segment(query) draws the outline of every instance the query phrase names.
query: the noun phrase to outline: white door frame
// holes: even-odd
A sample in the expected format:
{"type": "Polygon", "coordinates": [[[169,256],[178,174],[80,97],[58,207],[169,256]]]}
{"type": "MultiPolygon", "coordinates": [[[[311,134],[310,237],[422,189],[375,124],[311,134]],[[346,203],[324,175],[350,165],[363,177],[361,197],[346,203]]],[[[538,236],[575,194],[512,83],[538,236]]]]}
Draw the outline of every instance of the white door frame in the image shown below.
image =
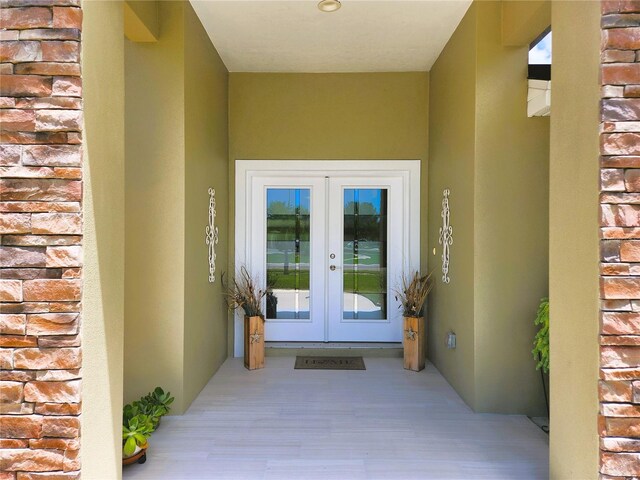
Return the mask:
{"type": "MultiPolygon", "coordinates": [[[[420,160],[235,160],[235,267],[251,264],[251,246],[247,239],[252,238],[252,227],[255,223],[251,217],[252,191],[250,187],[255,176],[290,176],[299,173],[300,175],[325,177],[331,175],[337,175],[352,178],[377,176],[384,177],[402,177],[404,190],[403,208],[406,215],[405,250],[408,254],[404,267],[412,271],[420,269],[420,160]]],[[[243,356],[243,319],[240,311],[235,315],[234,328],[234,356],[243,356]]]]}

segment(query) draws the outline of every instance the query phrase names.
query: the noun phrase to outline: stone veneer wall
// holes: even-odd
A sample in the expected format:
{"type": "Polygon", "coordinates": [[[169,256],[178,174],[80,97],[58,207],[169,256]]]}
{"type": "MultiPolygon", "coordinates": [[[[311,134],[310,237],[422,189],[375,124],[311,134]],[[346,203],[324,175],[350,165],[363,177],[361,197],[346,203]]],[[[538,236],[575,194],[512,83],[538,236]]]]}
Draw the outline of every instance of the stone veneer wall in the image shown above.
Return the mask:
{"type": "Polygon", "coordinates": [[[601,250],[601,363],[599,393],[600,401],[600,420],[601,474],[603,479],[634,478],[640,474],[640,0],[602,1],[602,57],[601,78],[602,82],[601,129],[601,218],[600,222],[601,250]]]}
{"type": "Polygon", "coordinates": [[[1,238],[0,267],[0,348],[0,480],[54,478],[51,474],[29,472],[57,472],[56,479],[79,478],[80,463],[79,448],[81,397],[80,379],[81,353],[79,330],[80,325],[82,260],[82,112],[80,58],[80,43],[82,16],[79,0],[0,0],[0,23],[0,229],[1,238]]]}

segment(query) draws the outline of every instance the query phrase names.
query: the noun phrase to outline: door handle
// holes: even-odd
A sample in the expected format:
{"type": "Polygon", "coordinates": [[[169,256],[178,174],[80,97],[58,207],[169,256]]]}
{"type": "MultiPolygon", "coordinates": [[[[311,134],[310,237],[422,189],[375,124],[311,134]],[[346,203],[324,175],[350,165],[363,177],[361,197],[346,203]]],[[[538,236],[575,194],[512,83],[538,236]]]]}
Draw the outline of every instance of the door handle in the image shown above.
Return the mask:
{"type": "Polygon", "coordinates": [[[336,269],[340,269],[340,267],[338,267],[335,265],[330,265],[330,267],[329,267],[331,271],[335,271],[336,269]]]}

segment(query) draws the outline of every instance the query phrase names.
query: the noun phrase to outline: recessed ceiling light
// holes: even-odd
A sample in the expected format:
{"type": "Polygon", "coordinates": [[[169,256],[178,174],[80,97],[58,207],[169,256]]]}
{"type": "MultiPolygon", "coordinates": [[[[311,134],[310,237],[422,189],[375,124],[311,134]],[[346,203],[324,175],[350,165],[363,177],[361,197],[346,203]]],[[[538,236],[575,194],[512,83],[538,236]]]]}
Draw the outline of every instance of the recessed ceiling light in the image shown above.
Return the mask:
{"type": "Polygon", "coordinates": [[[318,3],[318,7],[321,11],[326,12],[333,12],[338,10],[341,6],[341,2],[338,0],[322,0],[318,3]]]}

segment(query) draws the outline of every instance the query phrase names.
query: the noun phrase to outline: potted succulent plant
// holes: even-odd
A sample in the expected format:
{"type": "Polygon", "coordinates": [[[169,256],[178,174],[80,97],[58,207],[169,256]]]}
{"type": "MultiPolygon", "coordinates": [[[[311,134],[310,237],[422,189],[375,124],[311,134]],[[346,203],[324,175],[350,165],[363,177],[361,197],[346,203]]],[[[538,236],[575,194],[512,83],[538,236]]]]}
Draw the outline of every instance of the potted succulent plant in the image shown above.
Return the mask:
{"type": "Polygon", "coordinates": [[[431,274],[422,276],[417,272],[411,277],[403,276],[401,286],[396,291],[396,298],[400,303],[400,307],[403,312],[403,327],[404,369],[419,371],[425,368],[426,346],[426,335],[424,313],[424,305],[427,297],[433,286],[431,274]]]}
{"type": "Polygon", "coordinates": [[[153,425],[150,417],[143,414],[137,414],[126,421],[122,428],[123,450],[123,465],[135,463],[144,463],[146,460],[146,451],[148,444],[147,440],[153,431],[153,425]]]}
{"type": "Polygon", "coordinates": [[[268,289],[261,289],[256,279],[251,276],[245,267],[242,267],[228,289],[227,295],[229,308],[233,310],[242,309],[244,313],[244,363],[246,368],[250,370],[260,369],[264,367],[264,315],[262,309],[262,300],[268,289]]]}
{"type": "Polygon", "coordinates": [[[169,412],[171,408],[170,405],[173,403],[174,399],[169,392],[165,392],[161,387],[156,387],[153,392],[148,393],[146,396],[142,397],[139,401],[133,404],[139,404],[140,412],[151,416],[154,422],[154,431],[159,426],[161,418],[169,412]]]}
{"type": "Polygon", "coordinates": [[[123,409],[123,465],[127,465],[135,463],[144,463],[146,460],[146,452],[148,445],[148,439],[160,424],[160,419],[169,412],[174,399],[168,391],[166,394],[162,388],[156,386],[156,389],[140,399],[124,406],[123,409]]]}

